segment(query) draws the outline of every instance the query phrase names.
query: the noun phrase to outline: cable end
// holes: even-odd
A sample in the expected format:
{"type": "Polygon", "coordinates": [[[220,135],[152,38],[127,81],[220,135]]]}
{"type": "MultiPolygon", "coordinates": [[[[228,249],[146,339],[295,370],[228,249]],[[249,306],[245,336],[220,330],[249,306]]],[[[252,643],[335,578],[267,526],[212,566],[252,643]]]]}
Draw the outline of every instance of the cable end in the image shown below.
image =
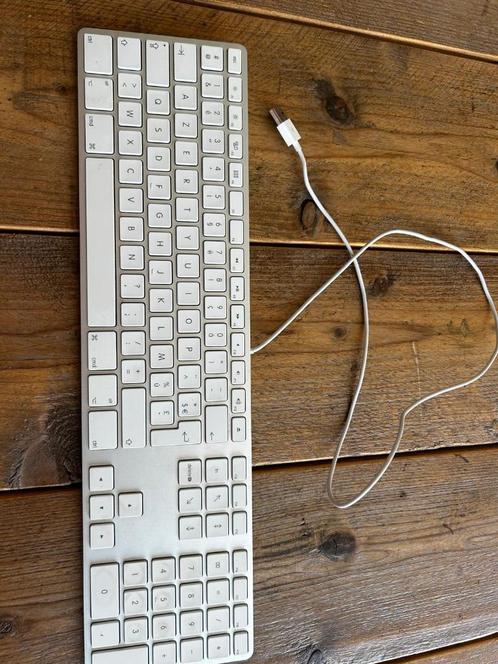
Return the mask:
{"type": "Polygon", "coordinates": [[[296,150],[301,137],[291,119],[287,117],[280,107],[274,107],[269,110],[270,115],[274,121],[278,130],[285,142],[287,146],[293,146],[296,150]]]}

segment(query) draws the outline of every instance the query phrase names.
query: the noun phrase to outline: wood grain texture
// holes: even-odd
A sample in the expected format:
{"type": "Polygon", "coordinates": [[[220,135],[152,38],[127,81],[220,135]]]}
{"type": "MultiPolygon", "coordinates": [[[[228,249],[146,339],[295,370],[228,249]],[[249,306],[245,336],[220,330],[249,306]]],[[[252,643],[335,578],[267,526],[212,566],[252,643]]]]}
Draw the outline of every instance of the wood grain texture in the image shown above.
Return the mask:
{"type": "MultiPolygon", "coordinates": [[[[254,479],[256,650],[253,664],[373,664],[484,635],[495,629],[498,616],[496,596],[498,529],[497,499],[498,449],[467,451],[465,457],[449,452],[405,456],[370,498],[346,513],[331,509],[324,501],[325,464],[300,465],[286,468],[255,470],[254,479]]],[[[1,495],[0,574],[3,583],[0,598],[0,660],[14,664],[81,663],[80,492],[75,488],[1,495]]],[[[371,460],[343,463],[346,480],[341,489],[356,491],[375,466],[371,460]]]]}
{"type": "Polygon", "coordinates": [[[185,0],[197,5],[224,8],[329,27],[355,33],[367,34],[408,43],[419,43],[428,47],[494,60],[498,60],[498,40],[494,27],[498,20],[498,2],[494,0],[445,0],[435,3],[425,0],[407,3],[402,0],[357,0],[353,2],[342,2],[338,0],[185,0]]]}
{"type": "MultiPolygon", "coordinates": [[[[4,488],[27,487],[69,483],[79,478],[79,319],[77,238],[45,235],[0,234],[0,291],[3,295],[0,324],[0,486],[4,488]]],[[[364,271],[371,302],[372,334],[371,364],[345,455],[377,454],[388,450],[394,438],[400,410],[422,394],[472,375],[484,364],[493,347],[493,330],[489,313],[470,271],[453,255],[416,252],[375,251],[365,257],[364,271]]],[[[266,464],[330,457],[346,413],[356,373],[361,331],[361,320],[355,283],[348,275],[325,295],[282,338],[253,358],[253,408],[255,464],[266,464]]],[[[302,303],[345,259],[342,250],[254,246],[252,253],[252,322],[254,343],[263,339],[302,303]]],[[[495,443],[498,433],[496,396],[497,374],[495,369],[487,378],[464,392],[431,403],[409,418],[403,450],[495,443]]],[[[478,257],[494,293],[498,295],[498,269],[493,257],[478,257]]]]}
{"type": "Polygon", "coordinates": [[[487,638],[444,649],[434,653],[431,652],[413,657],[409,657],[395,660],[394,664],[495,664],[498,660],[498,639],[496,635],[487,638]]]}
{"type": "MultiPolygon", "coordinates": [[[[495,211],[498,207],[497,126],[498,91],[495,66],[417,48],[309,26],[162,0],[111,3],[52,0],[42,3],[0,0],[0,11],[7,28],[0,34],[0,189],[1,201],[0,228],[73,230],[77,228],[75,31],[84,25],[216,39],[241,41],[248,46],[250,65],[251,236],[258,241],[338,244],[334,234],[308,203],[295,155],[285,148],[267,115],[268,107],[279,103],[295,120],[301,132],[313,183],[355,244],[395,225],[439,235],[474,250],[497,251],[498,233],[495,211]]],[[[396,246],[412,246],[412,240],[397,239],[396,246]]]]}

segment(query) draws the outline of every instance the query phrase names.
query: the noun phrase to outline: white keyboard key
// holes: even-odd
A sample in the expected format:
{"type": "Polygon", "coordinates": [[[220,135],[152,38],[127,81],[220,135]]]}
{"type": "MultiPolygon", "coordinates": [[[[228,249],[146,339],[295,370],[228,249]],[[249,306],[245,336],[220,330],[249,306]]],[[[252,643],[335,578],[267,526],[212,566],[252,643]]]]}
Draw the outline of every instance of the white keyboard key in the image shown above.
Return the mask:
{"type": "Polygon", "coordinates": [[[225,149],[224,144],[224,133],[222,130],[212,129],[202,129],[202,151],[207,154],[223,154],[225,149]]]}
{"type": "Polygon", "coordinates": [[[200,338],[178,338],[178,359],[181,361],[196,361],[200,360],[201,351],[200,350],[200,338]]]}
{"type": "Polygon", "coordinates": [[[118,68],[139,71],[141,68],[141,43],[140,39],[120,36],[117,36],[117,43],[118,68]]]}
{"type": "Polygon", "coordinates": [[[203,660],[203,638],[194,638],[192,639],[181,640],[180,649],[181,662],[186,664],[191,663],[199,662],[203,660]]]}
{"type": "Polygon", "coordinates": [[[152,607],[154,611],[159,611],[174,610],[176,603],[176,591],[174,586],[155,587],[152,591],[152,607]]]}
{"type": "Polygon", "coordinates": [[[234,457],[232,460],[232,479],[238,481],[243,481],[247,479],[247,463],[245,457],[234,457]]]}
{"type": "Polygon", "coordinates": [[[118,564],[112,563],[110,564],[95,565],[90,568],[90,593],[91,615],[92,619],[96,620],[112,618],[119,616],[119,568],[118,564]]]}
{"type": "Polygon", "coordinates": [[[180,485],[200,484],[202,475],[201,461],[197,460],[190,460],[188,461],[180,461],[178,467],[178,480],[180,485]]]}
{"type": "Polygon", "coordinates": [[[232,418],[232,438],[233,442],[246,442],[246,422],[245,418],[241,417],[232,418]]]}
{"type": "Polygon", "coordinates": [[[200,388],[201,380],[201,367],[198,365],[181,365],[178,369],[178,385],[180,389],[196,389],[200,388]]]}
{"type": "Polygon", "coordinates": [[[155,402],[153,401],[150,405],[151,416],[150,421],[152,426],[171,425],[174,421],[174,404],[170,401],[159,401],[155,402]]]}
{"type": "Polygon", "coordinates": [[[169,345],[150,345],[150,364],[151,368],[172,368],[174,363],[173,360],[173,346],[169,345]]]}
{"type": "Polygon", "coordinates": [[[176,81],[187,82],[196,82],[197,78],[197,50],[195,44],[175,42],[173,47],[174,55],[174,77],[176,81]]]}
{"type": "Polygon", "coordinates": [[[164,260],[149,260],[149,283],[155,285],[163,285],[172,283],[172,262],[164,260]]]}
{"type": "Polygon", "coordinates": [[[170,111],[170,94],[168,90],[150,89],[147,92],[147,114],[169,115],[170,111]]]}
{"type": "Polygon", "coordinates": [[[104,549],[113,548],[115,544],[114,524],[110,523],[103,524],[94,524],[90,525],[90,549],[104,549]]]}
{"type": "Polygon", "coordinates": [[[229,165],[229,183],[231,187],[243,187],[243,169],[242,164],[232,162],[229,165]]]}
{"type": "Polygon", "coordinates": [[[118,73],[118,94],[120,98],[140,99],[142,94],[142,77],[138,74],[118,73]]]}
{"type": "Polygon", "coordinates": [[[204,385],[205,397],[206,402],[223,402],[227,400],[228,396],[228,381],[224,378],[207,378],[204,385]]]}
{"type": "Polygon", "coordinates": [[[147,584],[147,561],[133,561],[124,563],[123,568],[123,582],[125,586],[139,586],[147,584]]]}
{"type": "Polygon", "coordinates": [[[145,377],[146,373],[144,360],[122,360],[122,382],[126,384],[140,384],[145,382],[145,377]]]}
{"type": "Polygon", "coordinates": [[[243,385],[245,382],[245,361],[232,361],[231,366],[231,378],[232,384],[237,385],[243,385]]]}
{"type": "Polygon", "coordinates": [[[104,74],[111,75],[113,70],[112,61],[112,38],[107,35],[85,33],[84,38],[84,68],[87,73],[104,74]]]}
{"type": "Polygon", "coordinates": [[[143,496],[141,492],[132,492],[128,493],[121,493],[118,498],[119,516],[123,518],[130,518],[142,516],[143,512],[143,496]]]}
{"type": "Polygon", "coordinates": [[[248,626],[249,621],[248,606],[244,604],[234,605],[233,612],[233,626],[238,629],[245,628],[248,626]]]}
{"type": "Polygon", "coordinates": [[[226,373],[227,369],[227,351],[205,351],[205,370],[206,374],[222,374],[226,373]]]}
{"type": "MultiPolygon", "coordinates": [[[[142,270],[144,266],[144,254],[143,247],[135,245],[122,245],[120,248],[120,267],[124,270],[142,270]]],[[[138,191],[140,190],[120,190],[128,192],[138,191]]],[[[136,194],[128,194],[129,200],[136,194]]]]}
{"type": "Polygon", "coordinates": [[[147,618],[135,618],[133,619],[128,619],[124,621],[124,643],[141,643],[147,641],[148,637],[147,618]]]}
{"type": "Polygon", "coordinates": [[[206,490],[206,509],[209,511],[213,511],[223,509],[227,509],[229,500],[228,493],[228,486],[217,486],[215,487],[208,487],[206,490]]]}
{"type": "Polygon", "coordinates": [[[85,77],[85,107],[90,110],[113,111],[113,83],[112,79],[92,77],[85,77]]]}
{"type": "Polygon", "coordinates": [[[147,646],[137,646],[139,647],[124,648],[95,652],[92,655],[92,664],[149,664],[148,651],[147,646]]]}
{"type": "Polygon", "coordinates": [[[204,269],[204,288],[206,292],[222,292],[226,291],[226,271],[223,269],[204,269]]]}
{"type": "Polygon", "coordinates": [[[122,441],[122,445],[125,449],[146,447],[146,391],[142,388],[129,388],[122,390],[122,426],[121,431],[122,441]]]}
{"type": "Polygon", "coordinates": [[[207,406],[205,409],[205,415],[206,425],[205,438],[208,443],[223,443],[228,441],[228,408],[225,406],[207,406]]]}
{"type": "Polygon", "coordinates": [[[120,126],[142,127],[142,107],[140,103],[136,102],[124,102],[120,101],[118,107],[118,121],[120,126]]]}
{"type": "Polygon", "coordinates": [[[179,417],[199,417],[201,414],[201,395],[196,392],[194,393],[183,393],[178,396],[178,405],[179,417]]]}
{"type": "Polygon", "coordinates": [[[177,278],[199,278],[199,256],[195,254],[177,254],[177,278]]]}
{"type": "Polygon", "coordinates": [[[207,614],[207,628],[208,632],[218,632],[221,630],[229,629],[230,625],[230,611],[228,607],[217,607],[208,609],[207,614]]]}
{"type": "Polygon", "coordinates": [[[168,372],[166,373],[153,373],[150,378],[151,386],[150,390],[152,397],[171,397],[174,393],[174,374],[168,372]]]}
{"type": "Polygon", "coordinates": [[[206,319],[225,319],[227,315],[227,302],[226,297],[222,296],[206,296],[204,299],[204,314],[206,319]]]}
{"type": "Polygon", "coordinates": [[[119,621],[112,621],[110,622],[101,622],[92,624],[91,629],[91,642],[93,648],[105,648],[119,645],[120,635],[120,628],[119,621]]]}
{"type": "Polygon", "coordinates": [[[180,422],[178,428],[172,429],[157,429],[151,431],[151,446],[166,446],[175,445],[198,444],[201,442],[201,423],[198,421],[187,421],[180,422]]]}
{"type": "Polygon", "coordinates": [[[196,555],[192,556],[182,556],[180,559],[180,578],[183,580],[194,579],[202,577],[203,572],[202,557],[201,555],[196,555]]]}
{"type": "Polygon", "coordinates": [[[231,397],[231,405],[232,413],[236,414],[240,414],[245,413],[246,407],[246,394],[244,389],[233,389],[231,397]]]}
{"type": "Polygon", "coordinates": [[[116,351],[117,337],[115,332],[107,331],[109,332],[89,332],[87,336],[88,344],[88,370],[103,370],[116,369],[116,351]]]}
{"type": "Polygon", "coordinates": [[[216,157],[204,157],[202,161],[203,179],[209,181],[216,181],[223,182],[225,176],[224,159],[216,157]]]}
{"type": "Polygon", "coordinates": [[[217,659],[227,657],[230,655],[230,634],[219,634],[217,635],[209,636],[207,640],[207,645],[208,657],[213,659],[217,659]]]}
{"type": "Polygon", "coordinates": [[[97,411],[95,412],[90,412],[88,416],[88,430],[89,450],[110,449],[115,449],[117,446],[117,411],[97,411]]]}
{"type": "Polygon", "coordinates": [[[177,312],[177,324],[179,333],[189,333],[194,334],[200,332],[200,313],[198,309],[192,310],[182,309],[177,312]]]}
{"type": "MultiPolygon", "coordinates": [[[[143,298],[145,291],[145,281],[143,275],[137,274],[121,274],[121,297],[125,299],[130,298],[143,298]]],[[[137,354],[136,352],[131,354],[137,354]]]]}
{"type": "Polygon", "coordinates": [[[124,615],[136,615],[148,612],[147,611],[147,589],[137,589],[135,590],[128,590],[124,592],[124,615]]]}
{"type": "Polygon", "coordinates": [[[196,198],[176,198],[176,220],[180,222],[196,222],[199,218],[199,214],[198,210],[199,202],[196,198]]]}
{"type": "Polygon", "coordinates": [[[245,337],[243,333],[233,333],[231,336],[231,352],[234,357],[243,357],[245,354],[245,337]]]}
{"type": "Polygon", "coordinates": [[[104,114],[93,114],[87,113],[85,116],[86,151],[89,153],[102,154],[112,154],[114,150],[113,124],[114,126],[113,116],[104,114]]]}
{"type": "Polygon", "coordinates": [[[228,77],[228,97],[229,101],[234,102],[242,102],[242,79],[239,77],[228,77]]]}
{"type": "Polygon", "coordinates": [[[198,163],[198,158],[197,143],[185,141],[176,141],[175,148],[175,163],[180,166],[196,166],[198,163]]]}
{"type": "Polygon", "coordinates": [[[94,521],[103,520],[110,520],[114,518],[114,499],[113,495],[107,494],[103,495],[90,496],[89,507],[90,520],[94,521]]]}
{"type": "Polygon", "coordinates": [[[139,160],[119,159],[119,182],[125,184],[142,184],[143,180],[143,169],[142,162],[139,160]]]}
{"type": "Polygon", "coordinates": [[[204,328],[204,339],[206,347],[225,347],[227,344],[227,328],[226,324],[222,323],[207,323],[204,328]]]}
{"type": "Polygon", "coordinates": [[[206,460],[206,482],[211,483],[216,482],[224,482],[228,481],[228,460],[225,458],[214,458],[206,460]]]}
{"type": "Polygon", "coordinates": [[[89,489],[91,492],[102,491],[112,491],[114,487],[114,470],[113,466],[94,466],[89,469],[89,489]]]}
{"type": "Polygon", "coordinates": [[[228,126],[230,130],[241,131],[243,127],[243,114],[241,106],[233,105],[229,105],[228,110],[228,126]]]}
{"type": "Polygon", "coordinates": [[[230,250],[230,268],[231,272],[236,273],[240,273],[244,272],[244,254],[243,249],[236,249],[234,248],[230,250]]]}
{"type": "Polygon", "coordinates": [[[153,657],[152,664],[176,664],[178,660],[176,654],[176,646],[175,642],[168,642],[166,643],[158,643],[154,644],[152,649],[153,657]]]}
{"type": "Polygon", "coordinates": [[[231,159],[242,159],[243,155],[243,138],[241,134],[229,134],[229,143],[228,154],[231,159]]]}
{"type": "Polygon", "coordinates": [[[175,188],[177,194],[194,194],[198,193],[198,175],[197,171],[189,170],[183,170],[177,169],[175,173],[175,188]]]}
{"type": "Polygon", "coordinates": [[[146,77],[147,85],[169,87],[169,42],[152,40],[146,40],[146,77]]]}
{"type": "MultiPolygon", "coordinates": [[[[224,576],[228,575],[229,571],[229,554],[225,552],[218,553],[211,553],[207,555],[207,576],[224,576]]],[[[209,617],[208,620],[209,623],[209,617]]]]}
{"type": "MultiPolygon", "coordinates": [[[[167,558],[152,560],[152,581],[155,583],[162,583],[175,580],[175,559],[171,557],[167,558]]],[[[173,606],[174,608],[174,601],[173,606]]]]}
{"type": "MultiPolygon", "coordinates": [[[[171,638],[174,638],[176,629],[176,618],[174,614],[168,614],[164,615],[158,615],[153,617],[153,638],[160,640],[171,638]]],[[[160,664],[164,664],[164,661],[171,661],[175,664],[177,660],[163,659],[159,660],[160,664]]],[[[166,645],[173,646],[173,654],[175,651],[175,643],[165,644],[166,645]]],[[[157,651],[154,650],[155,655],[153,656],[157,657],[157,651]]],[[[169,652],[171,655],[171,648],[169,652]]],[[[168,654],[167,650],[165,654],[168,654]]]]}
{"type": "Polygon", "coordinates": [[[223,76],[219,74],[202,74],[201,81],[201,86],[202,96],[206,98],[211,98],[222,99],[224,95],[224,83],[223,76]]]}
{"type": "Polygon", "coordinates": [[[241,74],[242,66],[242,54],[241,49],[237,48],[229,48],[228,53],[227,64],[229,73],[237,74],[241,74]]]}
{"type": "Polygon", "coordinates": [[[117,404],[117,379],[115,375],[91,375],[88,380],[88,406],[113,406],[117,404]]]}
{"type": "Polygon", "coordinates": [[[245,281],[243,277],[230,277],[230,296],[231,300],[236,301],[242,301],[245,296],[245,281]]]}
{"type": "Polygon", "coordinates": [[[149,175],[147,179],[148,191],[148,195],[149,199],[169,200],[171,196],[171,181],[169,176],[159,175],[149,175]]]}
{"type": "Polygon", "coordinates": [[[201,50],[201,68],[206,70],[223,71],[223,48],[221,47],[209,45],[202,45],[201,50]]]}
{"type": "MultiPolygon", "coordinates": [[[[178,508],[180,513],[197,512],[202,509],[202,492],[200,488],[193,488],[189,489],[181,489],[178,494],[179,502],[178,508]]],[[[183,557],[180,561],[181,577],[182,579],[191,578],[197,578],[202,576],[202,571],[196,574],[194,570],[191,574],[187,572],[187,563],[182,561],[188,559],[183,557]]],[[[200,557],[191,557],[194,559],[199,558],[203,559],[200,557]]],[[[200,570],[202,570],[202,561],[200,570]]]]}
{"type": "MultiPolygon", "coordinates": [[[[191,516],[187,517],[179,517],[179,540],[196,539],[202,537],[202,518],[199,516],[191,516]]],[[[182,602],[182,605],[187,606],[194,606],[202,602],[193,601],[192,604],[186,604],[182,602]]],[[[151,431],[151,435],[155,433],[151,431]]],[[[201,594],[202,592],[202,585],[201,587],[201,594]]]]}
{"type": "Polygon", "coordinates": [[[205,236],[212,237],[224,237],[226,228],[225,215],[221,213],[203,213],[203,231],[205,236]]]}
{"type": "Polygon", "coordinates": [[[128,130],[121,130],[119,133],[119,153],[125,155],[142,155],[142,136],[141,132],[128,130]]]}
{"type": "Polygon", "coordinates": [[[222,265],[226,263],[226,246],[225,242],[217,241],[205,241],[203,247],[203,251],[204,263],[207,265],[222,265]]]}
{"type": "Polygon", "coordinates": [[[156,227],[171,228],[171,206],[168,204],[148,204],[148,225],[151,227],[156,227]]]}
{"type": "Polygon", "coordinates": [[[197,124],[197,115],[190,113],[175,113],[175,136],[182,138],[196,138],[198,133],[197,124]]]}
{"type": "MultiPolygon", "coordinates": [[[[203,603],[203,592],[202,583],[185,583],[180,585],[180,606],[188,608],[193,607],[197,607],[203,603]]],[[[190,523],[195,524],[202,517],[184,517],[179,520],[182,521],[186,524],[190,523]]]]}
{"type": "MultiPolygon", "coordinates": [[[[232,535],[245,535],[247,532],[247,516],[245,512],[233,512],[232,517],[232,535]]],[[[235,597],[235,590],[234,595],[235,599],[247,599],[247,593],[245,597],[235,597]]],[[[234,502],[233,507],[239,507],[234,502]]]]}
{"type": "Polygon", "coordinates": [[[230,222],[230,235],[229,239],[232,244],[243,244],[244,240],[244,225],[242,220],[238,219],[232,219],[230,222]]]}
{"type": "Polygon", "coordinates": [[[232,571],[236,574],[243,574],[247,573],[248,569],[248,556],[247,551],[243,550],[238,550],[233,552],[233,569],[232,571]]]}
{"type": "MultiPolygon", "coordinates": [[[[139,214],[143,212],[143,193],[141,189],[121,188],[119,191],[119,204],[121,212],[130,213],[137,213],[139,214]]],[[[121,252],[122,256],[123,252],[121,252]]]]}
{"type": "Polygon", "coordinates": [[[151,341],[167,341],[173,339],[173,320],[171,317],[161,316],[152,316],[149,321],[149,333],[151,341]]]}
{"type": "Polygon", "coordinates": [[[163,118],[156,118],[152,117],[147,119],[147,139],[149,142],[164,143],[169,143],[171,135],[170,128],[170,123],[169,119],[163,118]]]}
{"type": "Polygon", "coordinates": [[[152,146],[147,148],[147,169],[154,171],[169,171],[171,167],[171,162],[170,149],[168,148],[152,146]]]}
{"type": "Polygon", "coordinates": [[[180,226],[176,226],[176,245],[177,249],[182,250],[195,250],[199,249],[199,232],[198,228],[180,226]]]}
{"type": "Polygon", "coordinates": [[[173,291],[170,289],[151,289],[149,292],[149,308],[152,313],[170,313],[173,309],[173,291]]]}
{"type": "Polygon", "coordinates": [[[203,185],[203,207],[206,209],[220,209],[220,210],[225,208],[225,190],[224,186],[216,185],[203,185]]]}
{"type": "Polygon", "coordinates": [[[248,589],[247,578],[243,577],[238,577],[233,579],[233,601],[243,601],[247,600],[248,593],[248,589]]]}
{"type": "Polygon", "coordinates": [[[244,212],[243,192],[235,191],[229,191],[229,207],[230,215],[237,216],[243,216],[244,212]]]}
{"type": "Polygon", "coordinates": [[[197,88],[190,86],[176,85],[174,89],[175,101],[175,108],[182,110],[197,110],[197,88]]]}
{"type": "Polygon", "coordinates": [[[202,101],[202,124],[210,126],[218,126],[222,127],[224,124],[224,106],[222,102],[202,101]]]}
{"type": "Polygon", "coordinates": [[[177,305],[199,305],[200,301],[200,287],[198,283],[194,282],[177,282],[177,305]]]}
{"type": "Polygon", "coordinates": [[[202,611],[196,610],[198,611],[190,611],[182,612],[180,616],[180,631],[183,636],[190,636],[200,634],[203,630],[203,615],[202,611]]]}
{"type": "MultiPolygon", "coordinates": [[[[218,579],[218,580],[207,581],[207,600],[208,604],[218,604],[228,602],[230,597],[229,581],[226,579],[218,579]]],[[[214,515],[212,516],[227,517],[221,521],[223,527],[228,527],[228,517],[227,513],[222,515],[214,515]]],[[[209,519],[210,515],[206,518],[209,519]]]]}
{"type": "Polygon", "coordinates": [[[249,650],[249,637],[247,632],[235,632],[233,639],[233,651],[234,655],[244,655],[248,654],[249,650]]]}

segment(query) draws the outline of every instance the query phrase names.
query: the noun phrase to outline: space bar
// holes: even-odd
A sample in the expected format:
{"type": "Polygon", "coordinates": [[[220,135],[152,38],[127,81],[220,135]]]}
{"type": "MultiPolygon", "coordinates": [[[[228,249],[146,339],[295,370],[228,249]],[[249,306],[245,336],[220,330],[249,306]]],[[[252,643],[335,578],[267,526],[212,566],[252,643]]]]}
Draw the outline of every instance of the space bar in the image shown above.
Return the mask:
{"type": "Polygon", "coordinates": [[[92,653],[92,664],[148,664],[148,655],[146,646],[139,646],[137,647],[126,648],[96,652],[92,653]]]}
{"type": "Polygon", "coordinates": [[[87,308],[88,326],[93,327],[114,327],[116,323],[115,248],[114,193],[114,163],[112,159],[106,158],[86,158],[86,258],[87,282],[87,308]]]}

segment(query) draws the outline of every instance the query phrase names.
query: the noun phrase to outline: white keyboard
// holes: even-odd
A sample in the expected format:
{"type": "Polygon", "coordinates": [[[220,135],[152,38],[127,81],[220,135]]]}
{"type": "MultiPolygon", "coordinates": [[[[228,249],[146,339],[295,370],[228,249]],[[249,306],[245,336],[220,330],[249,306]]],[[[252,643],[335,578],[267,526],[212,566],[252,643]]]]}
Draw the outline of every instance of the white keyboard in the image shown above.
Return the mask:
{"type": "Polygon", "coordinates": [[[83,28],[78,37],[81,252],[83,510],[85,664],[157,664],[233,662],[249,659],[253,648],[253,598],[251,488],[248,186],[247,153],[247,59],[241,45],[83,28]]]}

